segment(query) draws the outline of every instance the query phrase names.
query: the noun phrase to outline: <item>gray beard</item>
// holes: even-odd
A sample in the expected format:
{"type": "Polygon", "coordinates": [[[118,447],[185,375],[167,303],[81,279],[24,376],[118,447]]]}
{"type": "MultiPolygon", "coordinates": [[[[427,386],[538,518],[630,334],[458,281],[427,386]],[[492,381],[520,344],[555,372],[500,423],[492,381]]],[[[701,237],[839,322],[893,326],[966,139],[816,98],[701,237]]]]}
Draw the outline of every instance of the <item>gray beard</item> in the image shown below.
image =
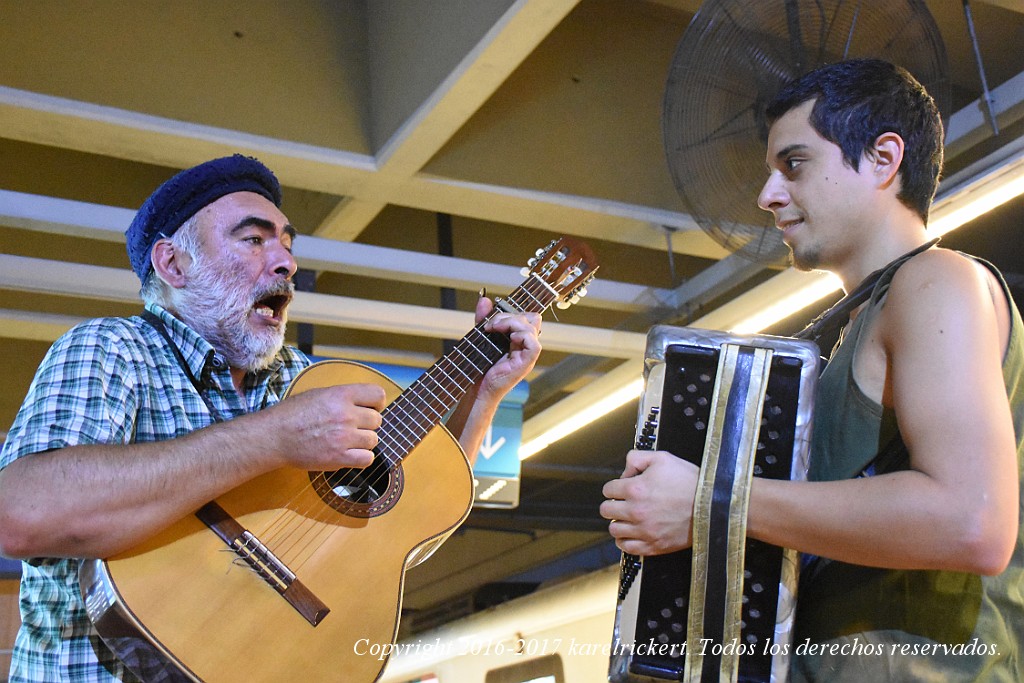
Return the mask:
{"type": "Polygon", "coordinates": [[[173,290],[172,300],[175,311],[187,324],[222,354],[230,366],[248,372],[257,372],[270,366],[283,345],[285,329],[286,314],[282,314],[282,324],[279,329],[253,330],[248,321],[255,302],[268,296],[292,291],[292,283],[283,281],[275,286],[256,291],[230,273],[230,268],[212,268],[204,258],[194,259],[186,287],[173,290]]]}

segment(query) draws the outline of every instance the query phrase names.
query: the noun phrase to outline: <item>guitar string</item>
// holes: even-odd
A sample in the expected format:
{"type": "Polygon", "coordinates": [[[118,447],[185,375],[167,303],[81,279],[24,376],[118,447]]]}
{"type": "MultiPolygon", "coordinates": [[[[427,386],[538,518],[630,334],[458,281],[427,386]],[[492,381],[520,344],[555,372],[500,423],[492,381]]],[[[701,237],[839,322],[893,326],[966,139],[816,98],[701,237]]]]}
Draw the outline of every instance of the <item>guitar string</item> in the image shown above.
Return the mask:
{"type": "MultiPolygon", "coordinates": [[[[320,522],[325,521],[329,514],[324,508],[324,502],[320,496],[334,495],[326,474],[320,473],[302,486],[297,497],[308,494],[311,486],[316,495],[309,495],[305,511],[296,503],[287,506],[279,516],[280,524],[263,533],[267,543],[274,547],[280,558],[288,558],[290,562],[301,556],[304,549],[310,544],[316,543],[319,536],[318,531],[324,528],[320,522]],[[298,521],[294,524],[288,524],[290,518],[288,510],[298,512],[298,521]],[[302,542],[302,547],[297,551],[293,549],[302,542]],[[278,538],[283,534],[284,538],[278,538]]],[[[333,499],[341,514],[348,514],[355,507],[351,504],[346,505],[342,497],[333,499]]],[[[335,487],[353,485],[358,475],[354,473],[334,483],[335,487]]],[[[383,448],[379,456],[392,463],[392,457],[389,448],[383,448]]],[[[390,406],[390,412],[394,415],[396,406],[390,406]]]]}
{"type": "MultiPolygon", "coordinates": [[[[505,353],[504,349],[496,346],[482,330],[483,322],[476,327],[447,355],[436,363],[409,391],[402,394],[388,409],[388,417],[396,416],[383,431],[382,446],[378,447],[379,454],[395,469],[403,462],[403,455],[413,450],[440,421],[444,414],[461,399],[469,388],[505,353]],[[464,351],[465,347],[477,353],[484,362],[484,367],[478,366],[472,357],[464,351]],[[448,396],[448,401],[429,386],[432,382],[448,396]],[[437,377],[438,372],[448,378],[447,385],[437,377]],[[492,346],[487,355],[482,348],[481,343],[492,346]],[[461,379],[445,368],[446,365],[460,374],[461,379]],[[417,406],[422,406],[431,412],[425,412],[417,406]],[[457,392],[452,394],[446,386],[457,392]]],[[[386,494],[393,472],[386,471],[367,485],[386,494]]],[[[291,556],[302,556],[308,549],[308,544],[316,542],[316,538],[307,536],[305,545],[297,551],[284,551],[291,556]]],[[[362,504],[348,503],[339,497],[339,507],[344,515],[362,504]]],[[[315,507],[323,512],[322,521],[333,513],[321,503],[315,507]]],[[[543,303],[525,287],[524,293],[543,307],[543,303]]],[[[349,480],[363,476],[359,470],[349,472],[349,480]]],[[[343,487],[354,482],[343,479],[339,484],[343,487]]],[[[325,486],[327,475],[318,475],[325,480],[317,485],[325,486]]],[[[508,299],[515,302],[515,292],[508,299]]],[[[371,504],[380,502],[379,496],[371,504]]],[[[521,303],[518,308],[526,310],[521,303]]]]}
{"type": "MultiPolygon", "coordinates": [[[[401,464],[404,453],[411,452],[445,414],[433,407],[431,402],[439,402],[443,407],[446,401],[427,388],[427,398],[420,394],[428,382],[433,382],[457,404],[469,389],[504,353],[482,330],[482,326],[496,313],[496,309],[488,317],[467,334],[451,353],[442,358],[415,383],[411,392],[404,392],[385,411],[388,415],[397,414],[397,418],[388,424],[393,429],[384,431],[378,455],[388,462],[384,472],[367,485],[377,489],[391,480],[391,470],[401,464]],[[487,367],[481,369],[462,349],[466,345],[483,357],[487,367]],[[477,345],[480,340],[489,344],[498,355],[492,360],[477,345]],[[468,383],[464,386],[444,368],[445,364],[458,371],[468,383]],[[414,398],[435,413],[429,416],[418,409],[414,398]],[[443,373],[451,384],[445,385],[435,377],[438,372],[443,373]],[[457,397],[446,390],[447,385],[457,391],[457,397]],[[409,408],[419,413],[426,421],[411,414],[409,408]],[[402,411],[411,425],[402,422],[402,411]],[[413,433],[403,435],[402,428],[413,433]],[[452,358],[457,353],[462,359],[452,358]]],[[[298,513],[298,519],[289,527],[289,512],[281,511],[263,533],[269,537],[264,543],[279,553],[279,558],[301,564],[309,558],[299,560],[315,543],[319,548],[319,531],[325,531],[328,536],[335,530],[326,522],[334,516],[334,509],[324,504],[316,490],[321,487],[325,495],[333,495],[338,487],[353,487],[363,475],[361,470],[351,470],[332,486],[329,479],[330,473],[320,473],[297,491],[285,509],[298,513]],[[297,510],[297,501],[311,490],[315,493],[303,511],[297,510]]],[[[551,294],[549,287],[541,282],[534,293],[529,290],[538,283],[531,278],[505,300],[523,312],[533,310],[517,300],[517,294],[522,293],[541,311],[548,308],[540,294],[551,294]]],[[[339,495],[335,499],[338,511],[346,515],[365,504],[349,500],[339,495]]]]}
{"type": "MultiPolygon", "coordinates": [[[[434,372],[424,374],[424,380],[410,392],[403,395],[405,401],[396,401],[391,407],[391,414],[398,417],[389,423],[394,430],[384,430],[384,446],[380,454],[396,467],[402,463],[402,454],[411,451],[440,420],[444,413],[464,395],[466,390],[474,383],[505,353],[504,349],[494,346],[478,327],[467,337],[468,349],[476,351],[484,360],[484,368],[479,367],[474,360],[463,351],[467,344],[456,346],[456,354],[451,354],[441,361],[438,367],[448,378],[448,384],[439,381],[434,372]],[[479,341],[474,343],[474,336],[492,347],[489,355],[481,350],[479,341]],[[449,397],[447,401],[428,386],[432,382],[449,397]],[[407,442],[399,447],[397,456],[392,456],[395,441],[400,442],[404,436],[407,442]],[[453,378],[452,373],[444,369],[445,364],[458,371],[462,378],[453,378]],[[414,433],[411,439],[401,429],[408,428],[411,423],[414,433]],[[434,413],[428,415],[418,408],[418,404],[428,408],[434,413]],[[458,397],[447,390],[446,385],[457,391],[458,397]],[[421,390],[426,390],[429,398],[424,398],[421,390]],[[434,407],[433,403],[440,403],[440,408],[434,407]],[[389,439],[389,435],[397,437],[393,440],[389,439]]],[[[369,482],[369,486],[376,486],[378,490],[384,490],[393,473],[385,472],[377,482],[369,482]]],[[[526,288],[525,293],[537,303],[541,311],[546,306],[526,288]]],[[[330,514],[321,504],[318,508],[330,514]]],[[[315,538],[308,538],[309,543],[315,542],[315,538]]],[[[529,310],[520,304],[520,309],[529,310]]],[[[352,476],[361,476],[357,472],[352,476]]]]}
{"type": "MultiPolygon", "coordinates": [[[[460,360],[452,353],[442,359],[411,388],[386,409],[387,424],[382,425],[382,443],[378,447],[378,455],[394,468],[401,464],[402,454],[411,451],[440,420],[446,411],[433,406],[439,402],[442,408],[447,402],[426,385],[432,382],[442,389],[455,403],[485,370],[480,368],[459,348],[458,354],[464,357],[460,360]],[[437,378],[435,370],[444,373],[449,379],[449,385],[457,394],[451,394],[437,378]],[[444,368],[446,364],[457,370],[463,377],[453,379],[452,374],[444,368]],[[417,408],[417,402],[425,406],[433,414],[428,414],[417,408]],[[427,391],[427,398],[422,395],[423,389],[427,391]],[[473,370],[465,367],[468,362],[473,370]]],[[[287,548],[276,542],[283,556],[296,559],[308,554],[311,544],[323,545],[318,541],[320,534],[292,533],[287,548]]],[[[305,526],[331,530],[325,523],[335,514],[324,505],[322,500],[316,500],[299,520],[306,520],[305,526]],[[314,509],[321,514],[313,514],[314,509]]],[[[360,470],[353,470],[331,487],[325,472],[317,475],[312,483],[314,488],[322,488],[325,495],[333,495],[337,487],[360,483],[358,479],[365,476],[360,470]]],[[[334,499],[339,512],[348,514],[362,504],[347,501],[340,496],[334,499]]],[[[391,473],[386,472],[373,481],[367,481],[366,485],[380,490],[390,481],[391,473]]],[[[478,326],[460,344],[471,342],[474,335],[490,343],[478,326]]],[[[502,350],[492,344],[497,359],[503,354],[502,350]]],[[[491,364],[495,362],[476,349],[491,364]]],[[[370,504],[379,502],[379,497],[370,504]]]]}
{"type": "MultiPolygon", "coordinates": [[[[414,427],[421,427],[418,431],[423,432],[424,417],[434,417],[425,415],[420,411],[420,418],[404,409],[403,403],[399,401],[390,405],[386,412],[386,422],[383,426],[382,446],[378,448],[378,456],[395,467],[400,461],[400,457],[395,457],[395,451],[408,451],[415,445],[419,435],[403,433],[403,427],[409,428],[403,421],[412,422],[414,427]]],[[[316,543],[318,538],[317,534],[300,534],[292,533],[289,539],[290,543],[286,546],[276,539],[275,544],[281,549],[281,553],[290,557],[301,557],[312,543],[316,543]]],[[[358,483],[359,478],[365,476],[358,470],[353,470],[337,482],[330,482],[325,474],[319,474],[312,481],[313,489],[319,489],[326,496],[331,496],[337,487],[348,486],[358,483]]],[[[308,510],[302,512],[300,519],[306,520],[308,526],[325,527],[318,522],[326,522],[334,513],[324,505],[324,501],[317,497],[309,496],[312,500],[308,510]]],[[[357,504],[349,502],[340,496],[334,499],[339,512],[346,514],[357,508],[357,504]]],[[[418,394],[426,385],[423,381],[405,398],[423,398],[418,394]]],[[[382,488],[386,474],[379,477],[380,481],[366,481],[367,486],[382,488]]],[[[463,376],[470,379],[464,371],[463,376]]],[[[431,422],[437,422],[435,417],[431,422]]],[[[435,410],[436,415],[441,413],[435,410]]]]}
{"type": "MultiPolygon", "coordinates": [[[[380,487],[386,477],[390,484],[392,474],[390,469],[397,468],[401,463],[403,457],[402,453],[408,454],[440,421],[447,409],[441,410],[432,406],[430,398],[444,408],[446,400],[428,389],[429,400],[418,394],[432,380],[449,398],[449,410],[463,397],[470,386],[480,379],[492,365],[506,352],[493,344],[486,334],[482,333],[482,325],[497,312],[497,308],[484,321],[473,329],[455,348],[453,352],[440,359],[421,379],[416,382],[412,392],[404,392],[388,409],[389,415],[406,407],[410,407],[428,420],[424,422],[407,412],[407,419],[412,418],[412,438],[405,436],[408,443],[393,456],[389,451],[395,450],[388,437],[388,430],[384,434],[386,443],[383,448],[378,447],[378,455],[386,460],[390,468],[385,466],[383,475],[378,475],[377,480],[369,484],[372,487],[380,487]],[[491,345],[496,354],[493,360],[472,342],[473,334],[491,345]],[[469,381],[466,386],[462,386],[452,378],[452,375],[444,370],[445,362],[457,370],[469,381]],[[467,345],[483,357],[486,367],[480,368],[462,349],[467,345]],[[456,390],[457,395],[451,394],[435,376],[434,370],[441,372],[449,379],[449,386],[456,390]],[[419,399],[418,403],[433,411],[435,415],[427,415],[417,408],[417,402],[403,399],[411,396],[419,399]],[[475,376],[467,373],[463,368],[462,363],[468,363],[475,372],[475,376]],[[455,352],[462,356],[462,361],[454,359],[455,352]]],[[[306,539],[296,556],[302,556],[314,542],[319,547],[323,543],[317,543],[317,529],[325,529],[330,533],[332,528],[324,523],[331,517],[330,511],[321,503],[310,502],[311,509],[320,510],[320,514],[309,514],[309,510],[299,518],[299,522],[295,526],[300,530],[305,525],[307,529],[298,534],[292,533],[293,541],[291,545],[292,550],[282,550],[282,555],[293,555],[295,547],[302,539],[306,539]],[[314,521],[308,522],[302,521],[310,518],[314,521]]],[[[520,291],[533,300],[538,312],[545,310],[550,303],[543,300],[555,291],[542,281],[537,293],[544,293],[545,297],[534,295],[530,290],[531,285],[536,285],[537,281],[531,278],[505,300],[522,311],[528,311],[532,308],[517,301],[517,295],[520,291]]],[[[309,486],[304,485],[297,495],[301,496],[307,490],[330,485],[327,473],[320,473],[314,477],[309,486]]],[[[365,510],[366,505],[339,496],[334,500],[348,502],[347,510],[339,510],[344,514],[361,505],[365,510]]],[[[359,470],[352,470],[348,473],[349,481],[342,480],[338,485],[345,486],[356,482],[360,475],[359,470]]],[[[406,426],[399,419],[391,424],[396,428],[406,426]]],[[[331,495],[337,487],[332,487],[324,494],[331,495]]],[[[377,503],[379,499],[371,501],[370,505],[377,503]]],[[[402,436],[400,430],[394,435],[402,436]]],[[[285,517],[282,512],[280,518],[285,517]]]]}
{"type": "MultiPolygon", "coordinates": [[[[403,394],[407,398],[411,397],[418,400],[396,401],[389,413],[399,416],[391,424],[397,431],[384,430],[386,448],[380,449],[380,456],[386,459],[389,464],[396,467],[401,463],[401,453],[408,453],[440,420],[444,412],[446,403],[453,405],[478,378],[495,362],[504,354],[504,350],[493,345],[493,358],[488,357],[473,341],[471,332],[465,341],[471,342],[468,346],[483,357],[486,368],[480,368],[462,349],[467,345],[463,343],[456,347],[456,354],[450,354],[439,363],[437,369],[445,374],[449,381],[448,385],[439,381],[434,372],[427,373],[411,393],[403,394]],[[396,458],[389,452],[394,450],[388,438],[389,434],[394,435],[400,442],[402,436],[408,442],[402,445],[396,458]],[[453,379],[451,373],[444,370],[445,362],[464,376],[465,387],[453,379]],[[427,386],[431,381],[453,400],[446,401],[427,386]],[[402,427],[409,427],[410,422],[412,426],[412,437],[402,433],[402,427]],[[444,386],[452,386],[459,396],[452,395],[444,386]],[[423,388],[427,390],[429,398],[424,398],[420,392],[423,388]],[[475,373],[462,369],[467,362],[475,373]],[[418,405],[430,410],[434,414],[426,414],[418,405]],[[434,406],[433,403],[440,403],[440,408],[434,406]],[[457,355],[462,355],[462,360],[457,359],[457,355]],[[403,411],[405,415],[403,424],[403,411]]],[[[371,481],[367,484],[380,490],[386,489],[385,484],[390,483],[391,473],[386,471],[376,482],[371,481]]],[[[489,339],[477,328],[473,332],[484,341],[490,343],[489,339]]],[[[307,541],[302,550],[311,543],[316,543],[316,537],[306,535],[307,541]]],[[[320,476],[321,481],[316,482],[317,486],[322,487],[326,484],[325,474],[320,476]]],[[[355,472],[351,472],[348,479],[358,478],[365,475],[355,472]]],[[[355,504],[348,503],[348,510],[342,509],[343,514],[354,508],[355,504]]],[[[330,514],[321,504],[316,508],[330,514]]],[[[351,482],[343,480],[339,483],[344,486],[351,482]]],[[[339,508],[347,507],[342,503],[339,508]]]]}
{"type": "MultiPolygon", "coordinates": [[[[310,483],[316,488],[322,488],[325,495],[331,495],[328,489],[328,484],[327,475],[323,474],[319,474],[312,478],[311,482],[306,483],[301,488],[303,493],[307,489],[310,483]]],[[[401,402],[391,404],[387,411],[394,416],[401,407],[401,402]]],[[[389,449],[384,449],[380,455],[389,462],[395,464],[389,449]]],[[[352,476],[337,482],[337,485],[349,485],[354,483],[352,476]]],[[[310,509],[322,509],[322,502],[316,499],[310,505],[310,509]]],[[[343,509],[342,513],[347,513],[352,509],[349,505],[348,509],[343,509]]],[[[393,432],[396,438],[403,436],[398,432],[393,432]]],[[[417,387],[413,387],[414,394],[417,390],[417,387]]],[[[385,433],[393,433],[386,429],[385,429],[385,433]]],[[[297,509],[295,505],[290,506],[290,508],[297,509]]],[[[396,425],[401,426],[399,421],[396,425]]],[[[425,376],[430,375],[429,371],[425,376]]],[[[408,435],[405,439],[409,440],[408,435]]]]}
{"type": "MultiPolygon", "coordinates": [[[[436,424],[443,413],[430,405],[430,414],[418,409],[415,399],[396,406],[397,410],[390,411],[395,420],[389,420],[389,424],[393,429],[385,430],[384,447],[378,455],[396,466],[401,462],[401,457],[393,455],[396,450],[407,453],[420,443],[424,435],[436,424]],[[389,440],[388,435],[395,437],[389,440]],[[405,433],[412,431],[412,435],[405,433]]],[[[310,544],[317,541],[316,536],[307,535],[303,537],[293,536],[294,543],[284,551],[290,557],[309,557],[315,549],[310,550],[310,544]],[[295,546],[301,540],[306,540],[303,544],[295,546]]],[[[380,474],[377,481],[368,481],[367,485],[375,488],[378,494],[388,495],[387,487],[391,482],[391,473],[380,474]]],[[[358,507],[343,499],[336,499],[338,511],[344,514],[358,507]]],[[[327,522],[327,517],[333,517],[336,513],[321,503],[315,509],[321,512],[319,521],[327,522]]],[[[357,479],[363,475],[358,472],[350,472],[347,479],[357,479]]],[[[378,495],[370,504],[379,504],[382,496],[378,495]]],[[[411,395],[413,399],[418,398],[423,402],[424,396],[411,395]]],[[[421,385],[418,389],[426,389],[426,385],[421,385]]],[[[465,387],[460,387],[461,394],[465,387]]],[[[361,486],[363,482],[355,482],[361,486]]],[[[467,380],[473,378],[466,376],[467,380]]]]}
{"type": "MultiPolygon", "coordinates": [[[[397,452],[397,457],[389,457],[391,448],[385,448],[382,453],[391,465],[396,466],[401,462],[402,454],[412,449],[440,420],[444,413],[456,404],[470,387],[505,353],[504,349],[495,346],[482,330],[483,323],[474,328],[453,351],[437,363],[436,369],[448,379],[447,385],[438,379],[435,372],[427,372],[411,391],[392,404],[390,412],[399,416],[392,425],[397,431],[390,433],[397,439],[405,438],[406,442],[397,452]],[[484,360],[484,367],[478,366],[475,360],[463,350],[468,346],[469,350],[475,351],[484,360]],[[449,396],[452,401],[446,401],[427,385],[432,382],[449,396]],[[483,350],[481,342],[491,346],[492,358],[483,350]],[[461,379],[445,369],[446,365],[455,370],[461,375],[461,379]],[[427,414],[419,409],[418,404],[432,410],[433,414],[427,414]],[[411,426],[412,435],[404,434],[400,429],[411,426]],[[446,390],[448,385],[458,392],[457,397],[446,390]],[[429,399],[422,396],[423,389],[427,392],[429,399]],[[434,407],[433,403],[440,403],[439,409],[434,407]]],[[[520,310],[529,310],[523,305],[518,303],[513,296],[509,299],[518,305],[520,310]]],[[[533,296],[527,287],[522,291],[539,303],[537,297],[533,296]]],[[[379,486],[381,482],[371,482],[379,486]]]]}

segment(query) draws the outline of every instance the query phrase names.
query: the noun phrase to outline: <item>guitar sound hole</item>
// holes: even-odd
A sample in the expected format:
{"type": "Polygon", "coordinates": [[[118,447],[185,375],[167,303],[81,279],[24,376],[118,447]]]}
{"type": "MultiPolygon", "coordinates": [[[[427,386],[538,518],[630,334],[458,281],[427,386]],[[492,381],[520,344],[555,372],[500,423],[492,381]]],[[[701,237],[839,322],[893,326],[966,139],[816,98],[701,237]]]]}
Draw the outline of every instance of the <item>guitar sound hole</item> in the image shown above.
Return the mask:
{"type": "Polygon", "coordinates": [[[334,509],[347,515],[362,518],[376,516],[388,511],[397,503],[404,486],[404,477],[401,465],[392,465],[379,456],[365,469],[345,468],[330,472],[309,472],[310,478],[321,498],[334,509]]]}

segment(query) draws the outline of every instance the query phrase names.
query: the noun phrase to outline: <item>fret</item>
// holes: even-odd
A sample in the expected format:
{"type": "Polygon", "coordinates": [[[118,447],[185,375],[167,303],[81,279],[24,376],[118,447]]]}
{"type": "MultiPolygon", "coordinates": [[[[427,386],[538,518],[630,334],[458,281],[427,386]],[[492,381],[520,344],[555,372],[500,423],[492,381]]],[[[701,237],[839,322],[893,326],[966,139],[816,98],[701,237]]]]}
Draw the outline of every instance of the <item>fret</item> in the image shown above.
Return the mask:
{"type": "MultiPolygon", "coordinates": [[[[441,361],[439,361],[437,367],[437,371],[443,375],[455,388],[461,391],[465,391],[452,376],[445,370],[441,366],[441,361]]],[[[458,369],[463,376],[469,378],[458,367],[452,360],[446,357],[441,360],[458,369]]]]}
{"type": "Polygon", "coordinates": [[[500,350],[500,354],[488,354],[485,349],[480,348],[479,346],[471,345],[468,350],[476,353],[477,361],[474,361],[473,357],[461,350],[459,351],[473,367],[477,372],[478,376],[471,379],[474,383],[484,372],[479,366],[481,363],[485,368],[489,367],[499,358],[504,354],[504,350],[500,350]]]}
{"type": "Polygon", "coordinates": [[[558,292],[547,282],[543,279],[538,277],[536,274],[532,274],[532,277],[536,279],[542,287],[544,289],[548,290],[553,298],[554,299],[560,298],[558,292]]]}
{"type": "Polygon", "coordinates": [[[518,290],[504,299],[503,302],[505,304],[506,312],[515,313],[521,313],[526,312],[523,306],[519,304],[516,298],[518,293],[518,290]]]}
{"type": "Polygon", "coordinates": [[[515,291],[516,299],[516,306],[524,312],[535,310],[540,301],[534,294],[524,287],[515,291]]]}
{"type": "Polygon", "coordinates": [[[420,431],[425,431],[424,426],[429,427],[433,419],[421,410],[417,403],[410,401],[406,401],[404,405],[406,414],[408,421],[405,426],[411,427],[414,434],[420,431]]]}
{"type": "Polygon", "coordinates": [[[439,360],[389,407],[385,410],[378,453],[393,449],[398,460],[405,457],[464,395],[470,385],[478,381],[492,365],[506,353],[488,334],[484,333],[481,326],[477,326],[458,343],[449,354],[439,360]],[[430,389],[428,382],[439,388],[444,396],[430,389]]]}
{"type": "MultiPolygon", "coordinates": [[[[482,336],[485,341],[496,351],[497,351],[502,355],[506,352],[499,347],[492,341],[490,337],[480,332],[478,336],[482,336]]],[[[475,349],[483,353],[483,350],[479,347],[474,346],[475,349]]]]}
{"type": "Polygon", "coordinates": [[[442,408],[439,412],[444,413],[454,406],[465,392],[460,386],[458,395],[449,392],[445,385],[436,378],[432,377],[423,377],[424,384],[429,381],[434,383],[434,385],[444,393],[445,397],[440,396],[435,392],[431,392],[437,402],[442,408]]]}
{"type": "Polygon", "coordinates": [[[441,413],[447,412],[463,395],[471,382],[472,378],[466,375],[458,366],[451,363],[450,359],[446,359],[451,367],[458,370],[465,378],[465,386],[459,382],[457,377],[453,377],[440,366],[438,370],[441,376],[437,376],[433,374],[425,375],[418,383],[419,387],[429,391],[428,382],[432,382],[436,386],[442,389],[447,396],[447,400],[436,392],[430,391],[432,397],[436,403],[442,406],[441,413]]]}
{"type": "Polygon", "coordinates": [[[411,408],[423,418],[423,420],[416,419],[417,424],[428,429],[438,419],[443,415],[443,412],[431,411],[435,413],[432,416],[420,408],[430,408],[429,404],[425,404],[422,400],[416,403],[411,403],[411,408]]]}
{"type": "MultiPolygon", "coordinates": [[[[437,385],[447,396],[448,404],[453,406],[459,401],[461,397],[458,397],[447,390],[446,386],[437,379],[430,378],[434,380],[437,385]]],[[[464,393],[464,390],[461,391],[464,393]]]]}
{"type": "Polygon", "coordinates": [[[382,424],[380,431],[382,433],[386,433],[391,440],[391,445],[395,448],[400,455],[403,450],[412,448],[418,441],[417,434],[413,431],[409,429],[409,424],[404,422],[391,420],[386,426],[382,424]]]}
{"type": "Polygon", "coordinates": [[[399,461],[403,458],[405,453],[414,448],[418,441],[414,435],[404,434],[399,428],[405,426],[403,423],[398,423],[392,422],[382,426],[378,432],[380,444],[378,446],[379,449],[383,443],[387,447],[393,449],[399,461]]]}
{"type": "Polygon", "coordinates": [[[400,433],[413,443],[417,441],[417,423],[408,410],[408,401],[404,401],[400,404],[394,405],[387,410],[384,419],[395,429],[401,430],[400,433]]]}
{"type": "Polygon", "coordinates": [[[468,374],[459,366],[449,359],[447,359],[450,365],[460,372],[466,379],[470,381],[470,385],[473,381],[473,377],[468,374]]]}
{"type": "Polygon", "coordinates": [[[465,358],[473,367],[473,368],[479,372],[483,372],[483,369],[476,365],[471,358],[467,355],[458,347],[457,347],[452,351],[456,352],[465,358]]]}
{"type": "Polygon", "coordinates": [[[535,302],[537,311],[544,311],[554,300],[558,298],[558,294],[545,282],[534,274],[531,279],[521,289],[535,302]],[[531,289],[530,285],[540,285],[531,289]]]}

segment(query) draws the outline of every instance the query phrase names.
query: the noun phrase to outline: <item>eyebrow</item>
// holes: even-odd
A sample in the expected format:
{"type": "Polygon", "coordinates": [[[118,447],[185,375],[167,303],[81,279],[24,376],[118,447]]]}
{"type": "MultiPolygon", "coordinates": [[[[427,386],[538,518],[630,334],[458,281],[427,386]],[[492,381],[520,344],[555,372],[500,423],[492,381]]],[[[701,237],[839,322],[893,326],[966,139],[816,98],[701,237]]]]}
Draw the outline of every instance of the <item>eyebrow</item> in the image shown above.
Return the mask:
{"type": "MultiPolygon", "coordinates": [[[[234,225],[228,234],[234,235],[248,227],[255,226],[261,229],[269,231],[276,232],[276,224],[269,220],[256,216],[247,216],[234,225]]],[[[286,224],[282,230],[293,240],[297,237],[297,232],[291,224],[286,224]]]]}
{"type": "Polygon", "coordinates": [[[808,148],[807,144],[799,143],[795,143],[785,147],[778,152],[775,156],[776,159],[781,159],[787,156],[791,153],[795,151],[803,150],[808,148]]]}
{"type": "MultiPolygon", "coordinates": [[[[774,160],[781,160],[793,152],[803,150],[808,148],[808,145],[801,143],[795,143],[785,147],[776,153],[774,160]]],[[[766,167],[770,172],[772,169],[771,164],[766,163],[766,167]]]]}

